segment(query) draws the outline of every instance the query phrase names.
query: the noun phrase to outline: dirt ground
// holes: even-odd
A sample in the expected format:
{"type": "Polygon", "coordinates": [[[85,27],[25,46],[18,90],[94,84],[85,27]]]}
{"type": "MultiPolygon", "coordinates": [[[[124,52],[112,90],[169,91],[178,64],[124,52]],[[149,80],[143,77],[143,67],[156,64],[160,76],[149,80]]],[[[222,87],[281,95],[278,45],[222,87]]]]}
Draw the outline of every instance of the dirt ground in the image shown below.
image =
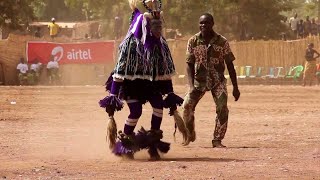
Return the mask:
{"type": "MultiPolygon", "coordinates": [[[[177,142],[173,141],[174,124],[166,109],[163,122],[164,140],[172,143],[170,152],[164,155],[162,161],[152,162],[148,161],[148,156],[146,151],[137,153],[135,161],[125,161],[110,154],[105,141],[106,114],[103,109],[98,106],[98,100],[105,96],[104,88],[100,86],[62,87],[2,87],[0,89],[0,179],[320,179],[320,87],[280,86],[240,86],[242,94],[239,102],[235,102],[229,90],[229,126],[224,142],[226,149],[212,149],[211,144],[212,134],[214,126],[215,108],[210,93],[206,94],[199,104],[196,111],[196,122],[197,140],[193,143],[186,147],[181,146],[181,136],[177,133],[177,142]]],[[[142,117],[139,122],[138,126],[150,127],[151,108],[148,104],[144,106],[142,117]]],[[[122,129],[123,123],[128,114],[128,110],[126,106],[123,111],[116,113],[118,128],[122,129]]],[[[176,92],[183,97],[186,86],[175,86],[176,92]]]]}

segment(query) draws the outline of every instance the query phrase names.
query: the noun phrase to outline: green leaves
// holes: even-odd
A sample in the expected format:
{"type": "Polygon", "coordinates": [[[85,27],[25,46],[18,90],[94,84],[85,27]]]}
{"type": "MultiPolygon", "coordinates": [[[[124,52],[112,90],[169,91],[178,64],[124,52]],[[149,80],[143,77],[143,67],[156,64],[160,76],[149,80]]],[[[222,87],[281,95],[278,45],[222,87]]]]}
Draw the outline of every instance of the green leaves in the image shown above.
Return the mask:
{"type": "Polygon", "coordinates": [[[0,5],[0,27],[3,27],[13,29],[18,29],[27,24],[34,19],[33,12],[33,10],[31,4],[35,0],[1,0],[0,5]]]}
{"type": "MultiPolygon", "coordinates": [[[[201,14],[208,12],[213,14],[215,19],[215,24],[214,29],[228,38],[237,40],[254,38],[259,39],[265,38],[270,39],[274,39],[278,38],[280,33],[286,31],[286,28],[282,22],[284,15],[291,16],[292,10],[297,10],[300,18],[309,15],[313,18],[317,13],[317,8],[318,0],[310,0],[307,2],[304,0],[196,0],[162,0],[166,28],[174,29],[178,29],[185,35],[191,35],[198,32],[198,20],[201,14]]],[[[102,20],[108,25],[107,29],[112,30],[115,16],[119,16],[124,20],[122,27],[124,33],[128,27],[128,22],[131,15],[131,11],[127,0],[0,0],[0,26],[7,26],[15,29],[35,19],[45,21],[49,21],[52,17],[56,17],[58,21],[73,21],[96,20],[102,20]]],[[[145,11],[144,7],[139,3],[138,7],[141,11],[145,11]]]]}

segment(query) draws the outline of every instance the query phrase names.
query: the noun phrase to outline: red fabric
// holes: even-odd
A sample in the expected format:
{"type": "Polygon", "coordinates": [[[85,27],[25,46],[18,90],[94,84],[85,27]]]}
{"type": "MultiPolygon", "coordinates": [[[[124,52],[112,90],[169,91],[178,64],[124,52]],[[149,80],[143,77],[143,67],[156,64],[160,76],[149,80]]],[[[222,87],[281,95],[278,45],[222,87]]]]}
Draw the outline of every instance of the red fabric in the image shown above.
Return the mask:
{"type": "Polygon", "coordinates": [[[49,61],[52,54],[56,60],[61,64],[85,64],[96,63],[101,64],[113,62],[114,56],[113,58],[114,48],[114,41],[92,42],[65,43],[41,42],[31,42],[33,41],[27,43],[27,49],[26,47],[27,55],[27,59],[28,63],[33,63],[35,59],[38,59],[40,63],[47,64],[49,61]]]}

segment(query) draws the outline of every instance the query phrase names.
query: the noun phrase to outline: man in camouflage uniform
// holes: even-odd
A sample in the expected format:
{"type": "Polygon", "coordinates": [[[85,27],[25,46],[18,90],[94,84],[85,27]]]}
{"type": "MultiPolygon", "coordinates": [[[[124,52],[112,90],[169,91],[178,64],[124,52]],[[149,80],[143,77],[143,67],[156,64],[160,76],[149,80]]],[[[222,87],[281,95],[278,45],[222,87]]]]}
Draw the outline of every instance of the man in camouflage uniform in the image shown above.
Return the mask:
{"type": "Polygon", "coordinates": [[[204,13],[199,20],[199,24],[200,32],[196,34],[188,40],[186,63],[187,61],[187,67],[188,81],[190,88],[184,100],[183,106],[184,110],[183,112],[184,120],[189,131],[190,131],[189,142],[195,141],[196,137],[194,119],[194,112],[197,104],[207,91],[211,91],[214,100],[216,105],[216,113],[217,113],[215,130],[214,131],[212,143],[213,147],[218,147],[220,148],[225,147],[221,142],[225,135],[227,128],[229,111],[227,105],[227,95],[228,97],[226,82],[224,75],[225,65],[226,64],[233,86],[233,95],[236,101],[240,98],[240,92],[237,83],[237,78],[233,63],[235,58],[226,39],[213,30],[214,20],[212,14],[204,13]]]}

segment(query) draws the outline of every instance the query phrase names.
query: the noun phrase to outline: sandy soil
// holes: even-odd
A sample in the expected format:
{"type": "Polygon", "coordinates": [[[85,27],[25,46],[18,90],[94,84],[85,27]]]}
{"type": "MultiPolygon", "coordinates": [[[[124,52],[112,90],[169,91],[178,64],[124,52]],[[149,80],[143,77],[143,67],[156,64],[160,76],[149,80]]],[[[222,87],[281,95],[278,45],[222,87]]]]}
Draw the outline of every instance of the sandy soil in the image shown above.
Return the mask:
{"type": "MultiPolygon", "coordinates": [[[[234,102],[230,94],[229,102],[230,116],[228,132],[223,143],[229,147],[225,149],[211,149],[211,142],[215,116],[214,105],[209,92],[199,103],[196,113],[196,119],[197,141],[186,147],[180,146],[181,138],[178,134],[177,143],[173,141],[174,122],[172,118],[166,114],[163,121],[164,140],[172,143],[170,152],[163,156],[162,161],[154,162],[149,162],[147,152],[138,152],[134,161],[126,161],[113,156],[108,150],[105,140],[106,114],[98,105],[98,100],[104,97],[105,93],[102,86],[85,86],[81,87],[0,87],[0,179],[168,179],[320,179],[320,87],[278,86],[241,86],[242,96],[239,102],[234,102]]],[[[143,115],[139,122],[138,127],[143,126],[149,129],[151,110],[149,105],[144,105],[143,115]]],[[[116,114],[117,126],[121,128],[128,113],[128,108],[116,114]]],[[[177,93],[183,96],[186,88],[182,86],[175,86],[177,93]]]]}

